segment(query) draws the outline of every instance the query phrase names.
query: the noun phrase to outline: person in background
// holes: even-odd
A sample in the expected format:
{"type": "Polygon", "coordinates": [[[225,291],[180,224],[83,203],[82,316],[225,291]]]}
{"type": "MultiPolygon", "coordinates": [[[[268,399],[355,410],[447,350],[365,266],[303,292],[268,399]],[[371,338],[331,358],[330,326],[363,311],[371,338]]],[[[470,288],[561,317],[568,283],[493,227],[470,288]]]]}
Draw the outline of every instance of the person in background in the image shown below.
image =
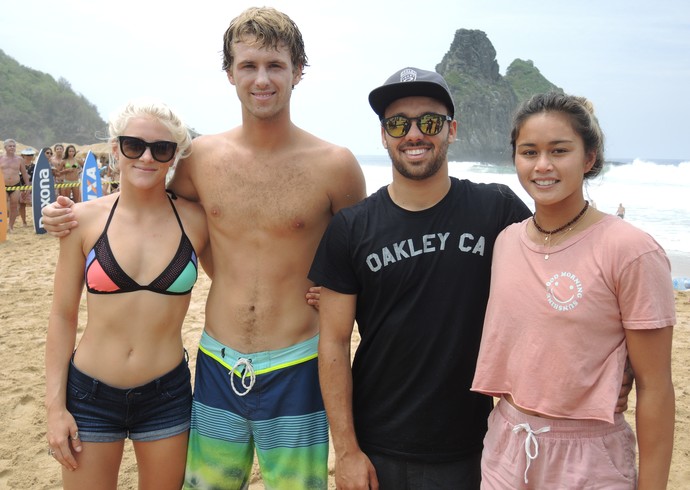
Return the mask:
{"type": "Polygon", "coordinates": [[[590,102],[581,97],[554,93],[535,95],[516,112],[511,137],[514,161],[519,181],[535,202],[535,215],[504,230],[496,240],[491,277],[491,289],[472,391],[501,398],[489,419],[482,459],[482,489],[549,488],[666,489],[673,446],[675,402],[671,371],[671,351],[675,309],[668,258],[659,244],[650,236],[622,220],[592,208],[583,196],[583,181],[596,177],[603,168],[603,135],[590,102]],[[635,435],[622,414],[614,412],[625,359],[629,359],[635,374],[637,402],[635,415],[639,458],[639,479],[635,467],[635,435]]]}
{"type": "MultiPolygon", "coordinates": [[[[50,166],[53,172],[54,180],[55,185],[62,184],[64,180],[62,175],[60,171],[64,154],[64,145],[57,143],[53,147],[52,155],[49,159],[50,166]]],[[[70,195],[65,193],[66,192],[64,188],[58,188],[55,196],[66,195],[70,195]]]]}
{"type": "Polygon", "coordinates": [[[107,189],[107,193],[110,194],[114,193],[118,191],[120,178],[120,173],[118,167],[115,163],[116,162],[112,162],[107,165],[106,174],[107,189]]]}
{"type": "Polygon", "coordinates": [[[404,67],[371,92],[368,100],[381,122],[381,139],[392,161],[393,182],[360,203],[337,214],[325,232],[308,276],[322,287],[320,299],[321,336],[319,346],[320,380],[336,453],[335,477],[338,488],[349,489],[479,489],[480,459],[487,417],[493,407],[491,398],[469,391],[479,345],[488,291],[494,239],[502,229],[531,215],[530,211],[508,187],[498,184],[478,184],[448,176],[448,146],[455,141],[458,129],[453,100],[446,81],[436,72],[404,67]],[[356,320],[361,339],[351,367],[350,360],[351,333],[356,320]]]}
{"type": "MultiPolygon", "coordinates": [[[[26,185],[30,186],[32,184],[31,180],[33,176],[35,152],[33,148],[30,147],[25,149],[21,152],[21,156],[24,161],[25,166],[29,179],[27,182],[21,175],[20,177],[20,185],[26,185]]],[[[26,209],[27,205],[31,206],[31,190],[21,190],[19,196],[19,216],[22,220],[23,226],[27,227],[26,209]]]]}
{"type": "Polygon", "coordinates": [[[63,192],[61,194],[72,199],[75,203],[81,201],[81,194],[79,186],[81,173],[83,165],[84,164],[77,159],[77,152],[74,145],[68,145],[65,149],[64,155],[61,164],[58,168],[58,171],[63,179],[63,183],[71,186],[63,188],[63,192]]]}
{"type": "Polygon", "coordinates": [[[201,206],[165,192],[166,175],[179,159],[190,154],[191,137],[180,119],[166,105],[153,101],[132,101],[111,118],[109,126],[111,150],[122,171],[121,193],[74,205],[72,211],[81,225],[61,240],[46,345],[46,395],[48,452],[63,465],[63,484],[65,489],[116,488],[125,439],[132,439],[136,456],[140,489],[179,489],[183,482],[192,400],[190,372],[180,333],[198,271],[198,261],[208,242],[208,230],[201,206]],[[76,349],[79,305],[84,284],[87,290],[87,322],[76,349]]]}
{"type": "MultiPolygon", "coordinates": [[[[23,158],[16,154],[16,141],[13,139],[5,139],[4,144],[5,155],[0,156],[0,168],[3,173],[5,187],[14,187],[20,185],[20,178],[26,182],[30,182],[23,158]]],[[[14,228],[14,224],[19,212],[19,199],[20,191],[12,189],[6,191],[7,196],[8,222],[8,231],[12,232],[14,228]]]]}
{"type": "MultiPolygon", "coordinates": [[[[210,232],[214,274],[207,300],[205,322],[197,359],[193,409],[185,487],[236,489],[247,487],[256,450],[263,480],[267,488],[326,489],[328,476],[328,426],[318,381],[317,348],[319,327],[318,312],[304,300],[313,284],[306,276],[321,235],[335,212],[365,197],[365,180],[361,169],[351,151],[324,141],[296,126],[291,120],[290,103],[293,90],[300,84],[307,61],[302,35],[292,19],[273,8],[249,8],[232,20],[223,38],[223,68],[242,105],[242,125],[220,134],[195,137],[191,156],[181,162],[168,188],[203,205],[210,232]]],[[[76,224],[65,199],[44,209],[44,224],[47,231],[63,235],[76,224]]]]}
{"type": "Polygon", "coordinates": [[[110,183],[110,176],[108,170],[110,165],[109,156],[105,154],[101,154],[98,158],[99,175],[101,180],[103,195],[111,194],[109,189],[110,183]]]}
{"type": "Polygon", "coordinates": [[[615,215],[622,219],[625,217],[625,207],[620,202],[615,215]]]}

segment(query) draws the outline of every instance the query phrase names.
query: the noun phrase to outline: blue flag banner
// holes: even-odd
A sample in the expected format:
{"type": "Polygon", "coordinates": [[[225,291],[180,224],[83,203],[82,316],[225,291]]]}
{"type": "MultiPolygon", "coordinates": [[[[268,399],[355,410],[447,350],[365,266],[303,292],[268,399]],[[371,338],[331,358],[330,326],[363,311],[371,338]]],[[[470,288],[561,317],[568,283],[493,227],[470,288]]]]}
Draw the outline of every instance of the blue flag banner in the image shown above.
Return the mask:
{"type": "Polygon", "coordinates": [[[32,204],[34,227],[36,234],[42,234],[46,233],[42,221],[42,208],[55,201],[56,197],[53,173],[47,155],[41,150],[35,165],[31,183],[32,187],[32,204]]]}
{"type": "Polygon", "coordinates": [[[81,182],[81,197],[84,202],[102,197],[103,193],[102,188],[101,177],[96,156],[93,152],[89,151],[84,163],[81,182]]]}

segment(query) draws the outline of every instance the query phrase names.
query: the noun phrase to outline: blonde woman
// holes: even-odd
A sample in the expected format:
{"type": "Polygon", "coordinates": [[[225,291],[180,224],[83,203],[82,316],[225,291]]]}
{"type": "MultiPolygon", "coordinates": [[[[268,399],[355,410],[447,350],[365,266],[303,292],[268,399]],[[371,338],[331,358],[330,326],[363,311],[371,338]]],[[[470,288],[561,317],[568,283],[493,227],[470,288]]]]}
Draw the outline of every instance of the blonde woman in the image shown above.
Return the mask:
{"type": "Polygon", "coordinates": [[[47,414],[49,453],[63,465],[63,484],[66,489],[99,488],[115,489],[125,438],[132,439],[137,461],[140,489],[180,489],[183,480],[192,398],[190,375],[181,336],[181,329],[197,274],[198,258],[209,240],[202,206],[166,193],[166,173],[189,152],[191,139],[181,120],[166,106],[156,102],[138,101],[129,103],[109,121],[111,151],[121,171],[121,192],[75,205],[72,210],[81,225],[61,241],[55,277],[55,291],[48,329],[46,349],[47,414]],[[85,284],[87,289],[87,320],[85,329],[75,350],[80,298],[85,284]]]}

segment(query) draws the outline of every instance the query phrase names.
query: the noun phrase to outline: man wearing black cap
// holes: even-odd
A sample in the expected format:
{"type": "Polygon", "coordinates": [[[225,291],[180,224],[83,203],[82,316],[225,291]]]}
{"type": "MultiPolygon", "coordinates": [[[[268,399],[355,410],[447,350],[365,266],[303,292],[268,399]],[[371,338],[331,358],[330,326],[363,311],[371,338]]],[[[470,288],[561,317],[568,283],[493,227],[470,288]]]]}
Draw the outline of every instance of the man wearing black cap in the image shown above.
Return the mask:
{"type": "Polygon", "coordinates": [[[336,453],[336,480],[339,488],[408,488],[479,489],[482,443],[492,399],[469,391],[473,377],[488,294],[492,252],[496,236],[505,226],[529,217],[531,212],[508,187],[497,184],[478,184],[449,177],[447,151],[457,134],[452,96],[444,79],[438,73],[405,67],[369,95],[370,104],[382,122],[381,139],[393,162],[393,181],[362,202],[335,215],[322,239],[308,277],[323,286],[320,299],[321,335],[319,347],[320,380],[336,453]],[[350,340],[355,319],[362,338],[351,368],[350,364],[350,340]]]}

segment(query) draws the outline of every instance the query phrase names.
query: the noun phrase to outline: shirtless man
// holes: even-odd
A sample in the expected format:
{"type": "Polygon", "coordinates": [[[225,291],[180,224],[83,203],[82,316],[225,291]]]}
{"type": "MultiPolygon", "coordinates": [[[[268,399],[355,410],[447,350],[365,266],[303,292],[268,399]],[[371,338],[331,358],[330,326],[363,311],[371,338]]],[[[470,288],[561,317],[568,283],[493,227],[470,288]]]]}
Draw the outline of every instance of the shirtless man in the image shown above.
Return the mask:
{"type": "Polygon", "coordinates": [[[625,215],[625,207],[620,203],[617,209],[616,214],[619,218],[624,219],[625,215]]]}
{"type": "MultiPolygon", "coordinates": [[[[31,182],[22,157],[16,155],[16,142],[12,139],[6,139],[4,142],[5,155],[0,156],[0,167],[3,173],[5,187],[10,187],[20,185],[20,174],[25,182],[31,182]]],[[[19,209],[19,199],[20,191],[14,190],[7,190],[7,205],[9,217],[8,227],[8,231],[12,233],[19,209]]]]}
{"type": "MultiPolygon", "coordinates": [[[[317,244],[334,213],[365,198],[365,178],[351,151],[325,142],[295,126],[290,119],[290,99],[293,87],[300,83],[307,61],[299,29],[287,16],[271,8],[250,8],[232,21],[224,37],[224,69],[242,104],[242,125],[227,132],[195,139],[191,156],[180,163],[169,188],[188,199],[200,201],[205,211],[209,228],[214,275],[206,306],[206,321],[197,360],[193,410],[185,486],[196,488],[245,488],[251,473],[255,445],[266,488],[327,488],[328,429],[319,387],[317,369],[318,313],[304,302],[304,295],[313,284],[306,278],[317,244]]],[[[72,220],[55,227],[67,209],[44,208],[47,231],[65,230],[77,225],[72,220]]]]}

